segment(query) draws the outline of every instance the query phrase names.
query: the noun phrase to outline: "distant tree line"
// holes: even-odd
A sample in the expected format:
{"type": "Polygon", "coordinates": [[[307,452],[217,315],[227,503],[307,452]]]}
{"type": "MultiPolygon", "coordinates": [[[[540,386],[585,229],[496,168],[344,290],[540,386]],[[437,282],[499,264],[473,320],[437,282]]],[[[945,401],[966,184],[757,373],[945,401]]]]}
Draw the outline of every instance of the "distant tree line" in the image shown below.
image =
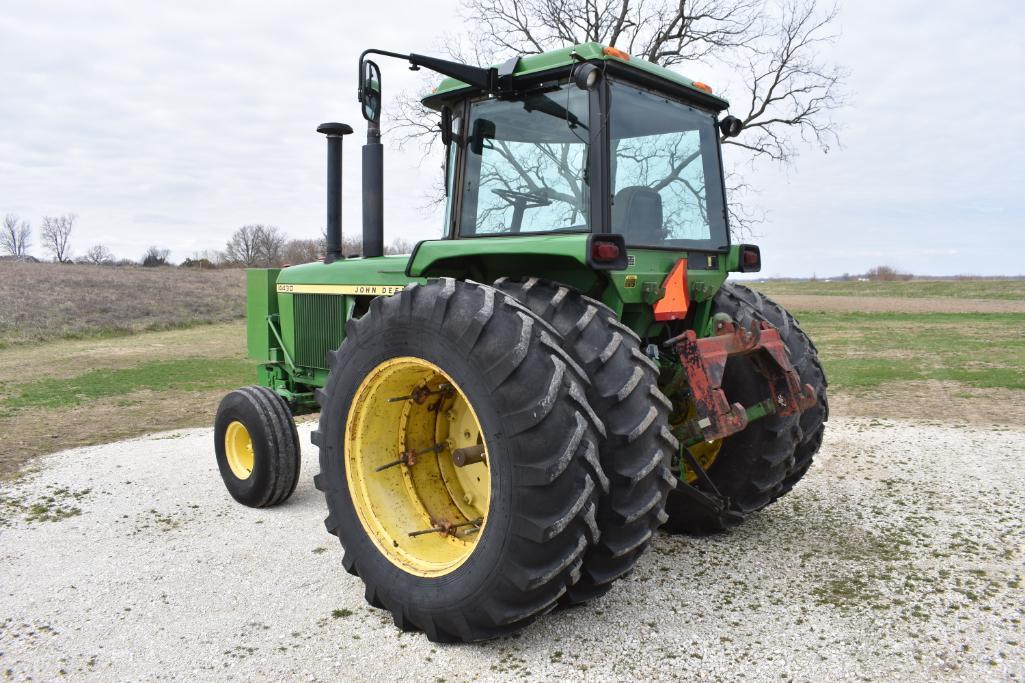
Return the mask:
{"type": "MultiPolygon", "coordinates": [[[[314,239],[290,238],[276,226],[261,224],[250,224],[238,228],[229,239],[222,251],[207,251],[195,253],[180,264],[184,267],[207,268],[230,267],[278,267],[322,260],[326,251],[326,240],[324,235],[314,239]]],[[[172,266],[169,249],[151,245],[138,261],[116,257],[105,244],[95,244],[89,247],[82,256],[73,259],[71,240],[77,217],[74,213],[60,216],[44,216],[41,220],[38,232],[39,245],[58,263],[83,263],[108,266],[141,265],[145,267],[172,266]]],[[[33,232],[30,224],[15,214],[6,214],[0,226],[0,253],[10,258],[22,260],[36,260],[28,254],[33,232]]],[[[359,256],[362,250],[361,238],[344,236],[342,248],[345,257],[359,256]]],[[[386,245],[385,254],[410,253],[413,245],[410,241],[399,238],[386,245]]]]}
{"type": "MultiPolygon", "coordinates": [[[[323,234],[317,239],[288,239],[280,229],[274,226],[260,224],[244,225],[235,231],[220,254],[220,261],[227,265],[250,267],[266,267],[290,265],[315,261],[323,258],[326,251],[326,238],[323,234]]],[[[362,250],[362,239],[344,234],[342,244],[342,255],[347,258],[361,255],[362,250]]],[[[385,254],[397,254],[410,253],[414,245],[409,241],[398,237],[385,246],[385,254]]]]}

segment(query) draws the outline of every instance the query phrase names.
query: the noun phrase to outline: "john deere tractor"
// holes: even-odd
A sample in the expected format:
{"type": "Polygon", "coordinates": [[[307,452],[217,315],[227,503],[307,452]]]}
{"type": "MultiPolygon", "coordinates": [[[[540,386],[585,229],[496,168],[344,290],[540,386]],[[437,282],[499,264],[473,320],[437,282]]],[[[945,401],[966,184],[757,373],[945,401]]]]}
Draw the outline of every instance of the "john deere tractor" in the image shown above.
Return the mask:
{"type": "Polygon", "coordinates": [[[368,128],[362,152],[362,256],[342,258],[341,145],[351,126],[328,122],[317,129],[327,137],[327,248],[323,261],[279,269],[248,270],[248,353],[258,361],[257,385],[232,392],[219,405],[215,432],[217,465],[232,497],[248,506],[280,505],[293,493],[299,476],[301,451],[293,416],[319,410],[319,425],[312,435],[321,466],[313,481],[327,501],[326,528],[342,542],[344,569],[363,580],[368,603],[390,611],[398,628],[423,631],[433,641],[475,641],[507,634],[555,608],[599,597],[631,571],[660,526],[672,532],[708,533],[728,528],[788,492],[807,470],[823,439],[827,385],[813,345],[792,316],[760,293],[726,280],[730,273],[760,270],[759,247],[730,242],[720,143],[743,128],[710,87],[610,47],[589,43],[480,68],[420,55],[368,50],[359,57],[358,96],[368,128]],[[409,255],[383,256],[382,74],[370,56],[397,58],[448,77],[422,102],[438,114],[445,162],[446,211],[438,238],[419,242],[409,255]]]}

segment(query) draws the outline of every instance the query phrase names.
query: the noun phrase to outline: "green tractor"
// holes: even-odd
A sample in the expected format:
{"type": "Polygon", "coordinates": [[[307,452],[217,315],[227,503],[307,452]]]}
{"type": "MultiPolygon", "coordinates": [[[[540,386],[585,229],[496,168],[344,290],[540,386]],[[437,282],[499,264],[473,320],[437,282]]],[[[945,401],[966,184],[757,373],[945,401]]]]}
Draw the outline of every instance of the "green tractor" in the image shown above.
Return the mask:
{"type": "Polygon", "coordinates": [[[247,272],[249,354],[258,361],[258,385],[234,391],[222,401],[215,422],[216,462],[234,499],[255,508],[280,504],[292,494],[299,475],[301,451],[293,416],[319,410],[319,427],[311,434],[321,465],[313,483],[327,498],[326,528],[342,542],[344,568],[363,580],[368,603],[390,611],[398,628],[423,631],[433,641],[477,641],[510,633],[552,609],[592,600],[630,572],[660,527],[673,532],[707,533],[728,528],[788,492],[808,469],[822,441],[827,411],[825,378],[813,344],[786,310],[751,289],[727,281],[729,273],[760,270],[758,247],[730,244],[720,142],[742,129],[710,87],[613,48],[589,43],[480,68],[420,55],[368,50],[360,57],[358,94],[369,129],[363,156],[363,256],[342,258],[340,149],[351,127],[333,122],[319,126],[328,146],[327,250],[323,262],[247,272]],[[419,242],[411,255],[384,256],[380,70],[369,55],[398,58],[448,77],[423,102],[440,114],[447,204],[440,239],[419,242]]]}

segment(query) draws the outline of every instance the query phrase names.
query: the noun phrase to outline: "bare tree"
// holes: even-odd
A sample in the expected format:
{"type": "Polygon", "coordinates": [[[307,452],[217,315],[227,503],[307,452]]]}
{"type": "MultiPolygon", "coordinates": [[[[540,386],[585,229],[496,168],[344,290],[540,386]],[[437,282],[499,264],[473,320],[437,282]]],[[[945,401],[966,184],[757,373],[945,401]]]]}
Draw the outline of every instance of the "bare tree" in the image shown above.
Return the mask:
{"type": "Polygon", "coordinates": [[[89,248],[84,257],[86,262],[97,265],[112,265],[115,259],[112,253],[103,244],[98,244],[89,248]]]}
{"type": "Polygon", "coordinates": [[[31,228],[28,222],[22,220],[15,214],[8,214],[3,217],[2,230],[0,234],[0,247],[6,254],[14,256],[27,256],[30,244],[31,228]]]}
{"type": "Polygon", "coordinates": [[[342,253],[345,258],[356,257],[362,255],[362,236],[358,233],[355,235],[344,234],[342,241],[342,253]]]}
{"type": "Polygon", "coordinates": [[[836,38],[830,29],[837,16],[837,8],[833,6],[823,13],[818,10],[813,0],[791,0],[784,5],[778,19],[753,40],[750,46],[752,56],[746,61],[745,95],[737,100],[744,128],[740,137],[724,139],[726,143],[746,149],[756,157],[762,156],[781,162],[790,162],[796,157],[795,138],[814,143],[825,153],[838,141],[838,130],[830,114],[845,102],[842,87],[846,74],[841,68],[824,62],[818,49],[836,38]]]}
{"type": "MultiPolygon", "coordinates": [[[[326,238],[322,236],[318,239],[293,239],[286,241],[281,252],[281,265],[292,265],[317,261],[323,259],[326,251],[326,238]]],[[[362,238],[357,235],[343,235],[342,252],[346,258],[361,256],[362,251],[362,238]]],[[[403,238],[394,238],[385,245],[384,253],[388,255],[407,254],[412,253],[413,243],[403,238]]]]}
{"type": "Polygon", "coordinates": [[[77,217],[74,213],[61,216],[53,217],[44,215],[40,228],[41,241],[45,249],[51,253],[57,262],[62,263],[69,261],[71,254],[69,240],[77,217]]]}
{"type": "Polygon", "coordinates": [[[227,242],[223,256],[227,263],[249,267],[277,265],[281,263],[286,239],[284,235],[277,227],[259,224],[241,226],[227,242]]]}
{"type": "Polygon", "coordinates": [[[169,265],[169,258],[170,250],[166,248],[159,248],[155,246],[150,246],[145,253],[142,260],[143,267],[156,267],[169,265]]]}
{"type": "Polygon", "coordinates": [[[226,262],[237,265],[254,266],[258,264],[259,254],[258,243],[260,226],[252,225],[245,225],[236,230],[226,244],[223,256],[226,262]]]}
{"type": "MultiPolygon", "coordinates": [[[[839,140],[832,112],[843,104],[845,71],[822,57],[822,47],[836,39],[832,29],[838,12],[833,4],[822,8],[817,0],[540,0],[463,0],[464,25],[472,28],[472,35],[446,40],[449,53],[456,59],[482,65],[500,62],[512,55],[529,55],[584,42],[598,42],[670,68],[698,61],[723,65],[743,76],[740,85],[724,94],[735,102],[732,110],[745,124],[740,136],[722,140],[747,154],[732,161],[741,163],[763,158],[789,164],[796,158],[801,142],[811,143],[826,151],[839,140]]],[[[401,113],[394,128],[399,146],[415,140],[427,156],[437,137],[437,116],[408,94],[400,96],[401,113]]],[[[747,232],[758,219],[731,201],[731,217],[734,231],[747,232]]],[[[728,187],[751,188],[731,171],[728,187]]]]}
{"type": "Polygon", "coordinates": [[[263,226],[263,230],[259,244],[262,262],[268,265],[280,265],[283,257],[283,251],[286,241],[286,237],[277,227],[271,226],[263,226]]]}
{"type": "Polygon", "coordinates": [[[697,61],[717,63],[740,69],[746,75],[737,102],[743,102],[744,132],[726,141],[779,161],[791,161],[797,153],[792,143],[794,136],[813,139],[825,150],[836,140],[836,126],[830,115],[843,101],[842,89],[845,71],[821,58],[820,48],[836,39],[832,29],[838,14],[834,4],[820,10],[817,0],[585,0],[464,0],[464,12],[474,30],[474,55],[479,61],[496,62],[499,55],[534,54],[569,45],[592,41],[619,48],[667,68],[697,61]]]}
{"type": "Polygon", "coordinates": [[[414,244],[408,240],[403,238],[394,238],[385,246],[384,253],[388,255],[394,255],[411,254],[414,244]]]}
{"type": "Polygon", "coordinates": [[[741,47],[746,44],[756,26],[763,3],[758,0],[685,0],[674,2],[663,0],[534,0],[464,0],[465,18],[473,22],[475,34],[481,37],[473,43],[475,55],[494,62],[494,53],[537,54],[559,47],[588,42],[597,42],[612,47],[618,47],[650,61],[667,66],[700,59],[717,58],[723,50],[741,47]]]}
{"type": "Polygon", "coordinates": [[[323,258],[326,250],[326,243],[324,239],[291,239],[285,243],[282,253],[282,263],[290,265],[313,262],[323,258]]]}

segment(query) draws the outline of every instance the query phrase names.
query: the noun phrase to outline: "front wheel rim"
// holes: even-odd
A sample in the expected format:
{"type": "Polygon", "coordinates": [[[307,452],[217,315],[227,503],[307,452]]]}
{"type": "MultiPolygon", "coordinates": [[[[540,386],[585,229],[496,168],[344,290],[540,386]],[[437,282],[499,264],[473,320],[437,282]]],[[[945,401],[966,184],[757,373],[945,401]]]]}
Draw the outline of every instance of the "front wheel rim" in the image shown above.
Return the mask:
{"type": "Polygon", "coordinates": [[[240,480],[246,480],[251,476],[254,466],[255,458],[252,439],[247,428],[240,421],[232,421],[227,428],[224,440],[226,461],[233,475],[240,480]]]}
{"type": "Polygon", "coordinates": [[[383,362],[369,372],[356,391],[345,423],[345,471],[350,496],[362,527],[384,557],[405,572],[422,577],[437,577],[453,572],[471,556],[483,535],[491,501],[491,473],[486,442],[476,412],[458,384],[435,364],[417,357],[399,357],[383,362]],[[481,460],[457,467],[452,454],[461,448],[477,453],[481,460]]]}

